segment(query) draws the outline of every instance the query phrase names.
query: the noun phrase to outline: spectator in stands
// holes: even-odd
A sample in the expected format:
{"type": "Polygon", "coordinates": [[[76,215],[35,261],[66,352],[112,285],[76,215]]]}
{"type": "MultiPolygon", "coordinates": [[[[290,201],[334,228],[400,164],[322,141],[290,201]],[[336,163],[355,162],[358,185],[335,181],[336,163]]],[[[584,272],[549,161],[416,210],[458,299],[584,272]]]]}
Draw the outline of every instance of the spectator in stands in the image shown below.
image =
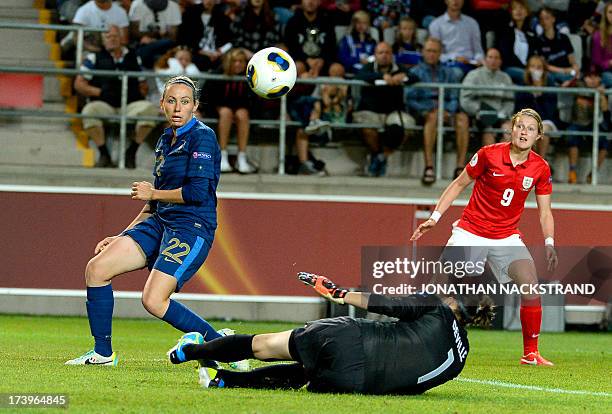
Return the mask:
{"type": "Polygon", "coordinates": [[[370,61],[374,60],[374,50],[376,46],[376,42],[370,34],[370,16],[364,11],[356,11],[352,18],[348,33],[340,40],[338,54],[338,59],[348,73],[357,73],[366,64],[370,61]]]}
{"type": "Polygon", "coordinates": [[[353,14],[361,8],[361,0],[321,0],[321,8],[327,11],[330,16],[337,25],[350,25],[353,14]]]}
{"type": "MultiPolygon", "coordinates": [[[[570,32],[567,20],[567,13],[570,1],[568,0],[527,0],[530,10],[538,11],[538,13],[543,9],[551,10],[555,16],[555,26],[556,30],[564,34],[569,34],[570,32]]],[[[544,33],[544,28],[539,18],[534,18],[532,21],[532,27],[538,37],[544,33]]]]}
{"type": "MultiPolygon", "coordinates": [[[[515,112],[528,108],[534,109],[540,115],[543,122],[543,133],[542,138],[537,141],[534,148],[539,155],[545,157],[548,151],[550,140],[550,132],[556,132],[561,124],[558,115],[558,106],[557,94],[551,92],[521,91],[516,93],[515,100],[515,112]]],[[[546,62],[544,58],[538,55],[534,55],[529,58],[525,73],[524,84],[527,86],[543,87],[552,85],[548,79],[548,73],[546,67],[546,62]]]]}
{"type": "MultiPolygon", "coordinates": [[[[217,126],[219,143],[221,150],[221,172],[228,172],[232,171],[227,150],[232,124],[236,124],[236,130],[238,150],[236,169],[240,174],[247,174],[255,172],[255,168],[248,162],[246,152],[250,131],[250,114],[254,101],[254,96],[246,81],[224,80],[222,81],[207,81],[205,87],[211,103],[215,108],[219,118],[217,126]]],[[[223,73],[228,76],[244,76],[248,59],[246,51],[238,47],[228,52],[224,58],[223,67],[223,73]]]]}
{"type": "Polygon", "coordinates": [[[429,33],[431,37],[439,39],[442,42],[443,48],[441,59],[444,64],[449,66],[453,69],[458,80],[461,80],[468,71],[481,64],[484,56],[481,40],[480,28],[478,22],[471,17],[461,13],[461,10],[464,4],[463,0],[446,0],[447,8],[446,13],[434,20],[429,27],[429,33]]]}
{"type": "Polygon", "coordinates": [[[179,27],[178,36],[178,43],[182,45],[186,45],[191,48],[193,56],[193,61],[201,71],[206,71],[218,68],[221,64],[223,54],[230,50],[232,46],[231,18],[226,15],[222,5],[215,6],[214,0],[202,0],[202,2],[188,7],[182,15],[182,22],[179,27]]]}
{"type": "MultiPolygon", "coordinates": [[[[437,117],[438,93],[437,89],[423,88],[406,88],[406,95],[407,107],[424,122],[424,154],[425,168],[422,179],[423,184],[430,185],[434,183],[436,179],[433,160],[433,151],[437,136],[437,117]]],[[[465,162],[469,136],[469,120],[466,114],[459,110],[459,93],[457,89],[446,89],[444,97],[444,123],[453,122],[455,130],[457,151],[456,166],[454,177],[458,176],[462,172],[465,162]]],[[[430,37],[425,43],[423,49],[423,61],[409,71],[423,82],[455,83],[459,82],[452,70],[440,63],[440,59],[442,51],[442,44],[440,40],[430,37]]]]}
{"type": "Polygon", "coordinates": [[[606,1],[590,1],[585,3],[579,3],[576,5],[571,4],[570,7],[574,8],[570,14],[570,25],[578,26],[575,22],[579,22],[580,27],[573,27],[571,33],[578,32],[582,35],[593,35],[596,30],[598,30],[605,7],[606,1]]]}
{"type": "Polygon", "coordinates": [[[302,9],[296,11],[289,21],[285,30],[285,43],[289,52],[298,66],[304,67],[311,77],[317,77],[321,73],[326,73],[330,65],[336,57],[336,40],[333,22],[325,12],[319,8],[320,0],[301,0],[302,9]]]}
{"type": "Polygon", "coordinates": [[[488,48],[486,54],[483,66],[473,70],[467,74],[462,83],[467,86],[489,86],[487,90],[479,89],[461,89],[460,96],[460,104],[467,114],[475,118],[477,128],[482,132],[482,145],[489,145],[496,142],[496,134],[487,129],[494,128],[501,128],[509,131],[511,129],[510,118],[513,114],[514,104],[514,92],[503,89],[513,85],[510,76],[501,70],[502,61],[499,51],[494,48],[488,48]]]}
{"type": "Polygon", "coordinates": [[[498,32],[496,38],[496,46],[500,52],[502,58],[504,71],[509,75],[514,83],[519,85],[523,83],[527,59],[533,54],[536,44],[536,36],[534,32],[530,30],[527,20],[530,12],[525,0],[512,0],[510,3],[511,21],[498,32]]]}
{"type": "Polygon", "coordinates": [[[379,29],[381,33],[386,29],[397,25],[401,17],[410,15],[411,9],[411,0],[367,0],[367,9],[371,14],[373,22],[373,26],[379,29]]]}
{"type": "Polygon", "coordinates": [[[232,22],[233,46],[241,48],[246,51],[249,57],[259,50],[269,46],[277,45],[280,41],[280,34],[273,14],[269,5],[268,0],[248,0],[247,4],[238,13],[235,20],[232,22]]]}
{"type": "Polygon", "coordinates": [[[392,47],[395,61],[398,65],[402,65],[406,67],[411,67],[418,63],[422,57],[420,51],[422,47],[417,41],[416,36],[416,22],[409,16],[401,17],[397,30],[395,41],[392,47]]]}
{"type": "Polygon", "coordinates": [[[417,78],[412,76],[403,69],[393,62],[392,48],[387,42],[379,42],[375,51],[375,61],[365,65],[355,78],[368,82],[371,86],[364,86],[361,91],[361,98],[357,107],[357,111],[353,114],[353,121],[360,124],[368,124],[372,126],[362,130],[365,141],[370,153],[369,175],[374,177],[385,176],[388,156],[403,143],[405,136],[404,130],[413,127],[415,123],[414,119],[406,112],[403,96],[404,85],[416,82],[417,78]],[[385,128],[385,133],[381,135],[378,130],[385,128]],[[392,123],[400,126],[400,128],[390,127],[392,123]],[[391,122],[394,117],[395,121],[391,122]]]}
{"type": "MultiPolygon", "coordinates": [[[[120,39],[122,45],[127,45],[129,41],[129,19],[126,11],[117,4],[109,0],[91,0],[80,6],[73,19],[72,23],[90,27],[105,29],[112,25],[117,26],[120,30],[120,39]]],[[[85,46],[89,45],[86,36],[85,46]]],[[[98,44],[98,50],[100,49],[98,44]]]]}
{"type": "Polygon", "coordinates": [[[537,39],[536,53],[544,57],[547,62],[547,68],[552,82],[557,85],[569,86],[571,82],[579,77],[580,73],[579,67],[574,55],[573,47],[567,35],[560,32],[555,28],[555,13],[552,9],[544,7],[539,13],[539,20],[544,31],[537,39]]]}
{"type": "Polygon", "coordinates": [[[178,28],[182,21],[180,10],[178,4],[173,1],[165,0],[133,0],[129,13],[130,23],[131,38],[138,43],[137,52],[141,58],[144,67],[148,68],[152,68],[156,60],[167,51],[173,47],[176,41],[178,28]]]}
{"type": "MultiPolygon", "coordinates": [[[[127,45],[129,41],[129,20],[126,11],[110,0],[91,0],[78,8],[72,22],[74,24],[97,28],[106,29],[112,25],[118,27],[120,31],[120,40],[122,45],[127,45]]],[[[84,46],[85,50],[97,52],[101,50],[100,37],[98,33],[85,33],[85,39],[84,46]]],[[[66,38],[62,40],[62,47],[65,51],[69,49],[75,44],[76,38],[76,33],[70,33],[66,38]]]]}
{"type": "MultiPolygon", "coordinates": [[[[100,115],[106,116],[118,114],[121,108],[121,79],[116,77],[91,76],[86,74],[76,76],[74,84],[75,90],[80,94],[88,98],[88,102],[82,110],[83,115],[93,116],[100,115]]],[[[82,70],[104,70],[137,71],[141,70],[140,60],[134,51],[121,45],[120,28],[111,25],[109,29],[103,36],[103,50],[88,54],[81,67],[82,70]]],[[[144,99],[147,94],[147,83],[131,76],[128,81],[127,104],[126,115],[131,116],[156,116],[158,112],[157,108],[148,101],[144,99]]],[[[106,143],[103,120],[94,118],[83,118],[83,127],[88,136],[97,146],[99,150],[99,157],[95,167],[112,167],[113,165],[106,143]]],[[[136,153],[139,146],[145,139],[155,125],[155,121],[137,121],[133,141],[125,153],[125,162],[126,168],[136,168],[136,153]]]]}
{"type": "Polygon", "coordinates": [[[612,87],[612,2],[608,2],[605,6],[599,27],[599,30],[594,33],[592,39],[592,67],[600,73],[601,73],[602,81],[605,87],[608,88],[612,87]]]}
{"type": "MultiPolygon", "coordinates": [[[[578,94],[575,98],[572,113],[572,119],[567,131],[592,131],[594,119],[594,94],[578,94]]],[[[594,70],[589,70],[585,72],[584,79],[577,82],[576,86],[600,90],[600,108],[601,112],[600,119],[595,121],[600,123],[599,129],[603,132],[610,131],[610,113],[608,109],[608,99],[604,92],[599,73],[594,70]]],[[[579,157],[579,149],[589,150],[592,146],[592,137],[586,138],[583,136],[570,135],[568,138],[568,148],[569,166],[568,183],[573,184],[577,182],[576,168],[579,157]]],[[[605,160],[607,156],[608,140],[600,136],[599,143],[599,147],[597,164],[599,168],[605,160]]],[[[587,182],[590,182],[591,173],[587,178],[587,182]]]]}
{"type": "MultiPolygon", "coordinates": [[[[301,175],[323,175],[324,171],[312,159],[309,149],[310,141],[314,138],[322,143],[326,143],[330,141],[332,136],[331,124],[345,124],[347,114],[351,108],[351,103],[348,99],[348,85],[326,84],[322,84],[319,91],[320,98],[315,97],[311,97],[312,108],[309,117],[309,124],[304,128],[298,128],[296,135],[296,149],[299,163],[299,167],[297,173],[301,175]]],[[[344,67],[338,63],[333,63],[330,67],[328,74],[330,78],[342,79],[345,74],[344,67]]]]}
{"type": "Polygon", "coordinates": [[[167,78],[178,75],[185,75],[191,77],[202,75],[197,67],[192,61],[192,54],[190,49],[185,46],[177,46],[169,51],[157,60],[154,66],[155,73],[166,76],[156,78],[156,82],[157,90],[159,93],[155,102],[158,102],[160,97],[163,95],[163,92],[167,78]]]}

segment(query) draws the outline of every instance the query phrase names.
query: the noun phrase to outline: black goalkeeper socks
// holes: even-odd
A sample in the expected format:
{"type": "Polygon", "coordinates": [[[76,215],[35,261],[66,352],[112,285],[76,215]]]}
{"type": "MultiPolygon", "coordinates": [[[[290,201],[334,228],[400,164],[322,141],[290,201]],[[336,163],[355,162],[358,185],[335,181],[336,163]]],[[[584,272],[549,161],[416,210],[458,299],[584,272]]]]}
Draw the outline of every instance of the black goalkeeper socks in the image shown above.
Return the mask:
{"type": "Polygon", "coordinates": [[[223,381],[223,387],[230,388],[279,389],[298,389],[305,385],[307,381],[304,368],[301,364],[297,363],[291,364],[278,364],[255,369],[247,372],[239,372],[224,370],[218,370],[215,378],[223,381]]]}
{"type": "Polygon", "coordinates": [[[230,362],[239,361],[245,359],[254,358],[252,347],[252,342],[254,335],[230,335],[212,340],[203,344],[199,344],[187,345],[182,348],[187,360],[196,360],[200,359],[215,360],[221,362],[230,362]]]}

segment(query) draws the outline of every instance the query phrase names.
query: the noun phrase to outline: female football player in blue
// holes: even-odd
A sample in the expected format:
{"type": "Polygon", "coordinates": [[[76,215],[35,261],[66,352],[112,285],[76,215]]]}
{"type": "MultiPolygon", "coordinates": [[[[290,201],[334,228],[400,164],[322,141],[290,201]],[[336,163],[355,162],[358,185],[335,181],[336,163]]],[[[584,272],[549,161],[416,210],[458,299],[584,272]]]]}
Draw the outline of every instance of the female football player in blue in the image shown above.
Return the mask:
{"type": "Polygon", "coordinates": [[[91,332],[95,342],[94,349],[65,363],[71,365],[117,365],[118,357],[112,349],[111,330],[114,300],[111,282],[115,276],[147,266],[151,271],[143,289],[142,302],[148,312],[184,332],[196,331],[201,333],[207,341],[220,337],[210,324],[183,305],[169,298],[173,292],[179,291],[203,264],[212,245],[217,224],[216,205],[216,189],[219,181],[221,154],[214,131],[195,118],[194,113],[198,106],[198,88],[189,77],[177,76],[166,82],[160,105],[170,125],[160,138],[155,149],[154,184],[147,182],[133,182],[131,194],[132,199],[146,201],[144,208],[120,235],[105,238],[96,246],[94,256],[87,264],[85,274],[87,289],[87,311],[91,332]]]}

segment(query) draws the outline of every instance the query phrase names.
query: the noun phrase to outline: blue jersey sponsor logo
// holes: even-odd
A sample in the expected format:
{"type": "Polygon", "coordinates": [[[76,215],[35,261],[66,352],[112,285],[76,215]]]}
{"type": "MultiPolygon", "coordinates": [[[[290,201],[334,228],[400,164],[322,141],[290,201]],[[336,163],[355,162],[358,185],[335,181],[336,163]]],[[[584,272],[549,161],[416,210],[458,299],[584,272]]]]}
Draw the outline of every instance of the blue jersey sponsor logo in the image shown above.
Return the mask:
{"type": "Polygon", "coordinates": [[[212,155],[210,153],[204,152],[193,152],[192,156],[193,156],[194,159],[203,159],[210,160],[212,159],[212,155]]]}

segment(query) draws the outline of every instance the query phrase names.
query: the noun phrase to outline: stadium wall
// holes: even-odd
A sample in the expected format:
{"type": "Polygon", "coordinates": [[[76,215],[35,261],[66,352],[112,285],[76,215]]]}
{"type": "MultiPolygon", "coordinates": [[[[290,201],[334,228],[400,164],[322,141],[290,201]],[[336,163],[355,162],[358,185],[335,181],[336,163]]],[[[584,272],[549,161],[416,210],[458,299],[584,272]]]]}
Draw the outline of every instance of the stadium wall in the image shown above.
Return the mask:
{"type": "MultiPolygon", "coordinates": [[[[180,293],[197,295],[188,300],[213,301],[211,294],[227,297],[222,301],[229,305],[227,295],[244,295],[253,297],[254,307],[231,317],[253,319],[247,316],[277,316],[268,319],[284,319],[289,315],[303,321],[305,315],[284,310],[280,313],[266,310],[255,298],[267,295],[289,298],[315,298],[309,290],[295,280],[296,272],[304,270],[332,276],[343,286],[360,286],[361,246],[406,245],[420,218],[428,214],[422,210],[433,207],[434,200],[392,198],[225,193],[219,195],[219,226],[211,253],[205,264],[180,293]]],[[[126,190],[84,188],[19,187],[0,187],[1,217],[4,224],[4,237],[0,238],[0,247],[3,254],[0,288],[6,293],[12,289],[21,295],[2,300],[0,312],[9,312],[29,297],[24,289],[59,289],[56,297],[63,297],[69,314],[82,313],[84,309],[80,295],[62,295],[62,291],[77,290],[84,292],[84,269],[98,241],[109,235],[119,233],[142,208],[142,202],[131,200],[126,190]],[[80,311],[68,303],[77,300],[80,311]]],[[[556,245],[588,246],[597,245],[612,245],[612,233],[601,229],[612,229],[612,208],[591,206],[555,205],[554,212],[557,224],[556,245]]],[[[529,203],[520,225],[528,245],[543,245],[538,216],[534,203],[529,203]]],[[[147,271],[136,271],[118,278],[112,283],[115,291],[130,292],[126,300],[136,300],[146,280],[147,271]]],[[[440,222],[436,230],[427,235],[422,244],[444,245],[450,233],[450,226],[460,215],[463,206],[453,206],[440,222]]],[[[325,304],[317,300],[309,303],[292,303],[296,306],[303,306],[307,315],[315,316],[325,314],[325,304]]],[[[230,306],[222,306],[218,313],[227,317],[230,306]]],[[[134,312],[119,313],[125,316],[141,316],[145,311],[134,312]]]]}

